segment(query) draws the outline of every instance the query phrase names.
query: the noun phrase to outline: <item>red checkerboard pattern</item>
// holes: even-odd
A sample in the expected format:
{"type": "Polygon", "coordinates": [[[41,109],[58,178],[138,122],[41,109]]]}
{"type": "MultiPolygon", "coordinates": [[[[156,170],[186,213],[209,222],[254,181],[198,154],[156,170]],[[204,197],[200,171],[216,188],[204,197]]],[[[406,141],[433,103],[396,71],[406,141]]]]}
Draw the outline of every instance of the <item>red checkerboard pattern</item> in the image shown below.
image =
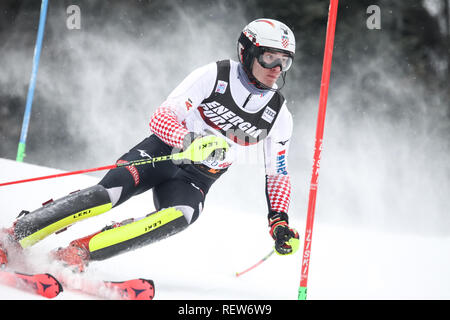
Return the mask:
{"type": "Polygon", "coordinates": [[[177,121],[176,114],[168,107],[163,106],[158,108],[152,116],[149,124],[150,126],[150,130],[158,136],[162,141],[171,146],[179,148],[183,148],[183,139],[189,132],[184,126],[177,121]]]}
{"type": "Polygon", "coordinates": [[[289,175],[266,175],[266,184],[268,199],[270,204],[270,208],[272,211],[289,213],[288,212],[290,202],[291,186],[290,179],[289,175]]]}

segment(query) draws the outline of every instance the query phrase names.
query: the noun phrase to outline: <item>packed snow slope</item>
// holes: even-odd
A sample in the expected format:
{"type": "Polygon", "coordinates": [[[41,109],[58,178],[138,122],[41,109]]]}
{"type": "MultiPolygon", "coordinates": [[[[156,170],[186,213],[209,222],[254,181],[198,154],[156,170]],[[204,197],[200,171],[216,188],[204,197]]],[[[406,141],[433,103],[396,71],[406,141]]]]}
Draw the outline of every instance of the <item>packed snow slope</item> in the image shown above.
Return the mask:
{"type": "MultiPolygon", "coordinates": [[[[296,299],[299,282],[302,248],[295,255],[283,257],[274,255],[255,269],[240,277],[235,277],[236,271],[243,271],[270,252],[272,243],[267,231],[265,213],[258,210],[251,212],[237,208],[230,210],[230,200],[211,195],[199,220],[183,232],[149,246],[114,257],[108,260],[92,263],[86,273],[86,277],[120,280],[136,277],[154,279],[156,287],[156,299],[274,299],[296,299]]],[[[314,230],[307,299],[450,299],[450,239],[446,237],[381,232],[344,225],[339,226],[323,223],[318,219],[314,230]]],[[[72,191],[90,186],[98,181],[97,177],[85,175],[74,176],[0,187],[0,226],[9,226],[22,209],[33,210],[50,198],[57,199],[72,191]]],[[[130,217],[140,217],[153,210],[152,194],[148,192],[132,199],[124,204],[102,215],[72,226],[65,232],[49,237],[27,250],[27,256],[38,271],[47,272],[53,267],[46,262],[46,254],[54,248],[67,245],[71,240],[98,230],[112,221],[120,221],[130,217]]],[[[62,171],[4,159],[0,159],[0,182],[4,182],[58,173],[62,171]]],[[[42,299],[37,296],[12,288],[0,286],[0,299],[42,299]]],[[[65,291],[55,299],[93,299],[83,294],[65,291]]],[[[304,219],[298,218],[292,222],[299,231],[303,242],[304,219]]]]}

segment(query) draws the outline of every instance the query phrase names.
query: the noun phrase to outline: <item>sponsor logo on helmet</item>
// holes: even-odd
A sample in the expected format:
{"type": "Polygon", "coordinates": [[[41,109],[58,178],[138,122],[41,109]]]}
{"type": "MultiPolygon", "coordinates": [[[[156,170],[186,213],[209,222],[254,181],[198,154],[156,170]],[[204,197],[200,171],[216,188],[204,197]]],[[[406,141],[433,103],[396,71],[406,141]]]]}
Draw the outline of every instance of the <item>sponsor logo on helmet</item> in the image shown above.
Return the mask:
{"type": "Polygon", "coordinates": [[[283,26],[280,26],[280,30],[281,29],[283,33],[281,37],[282,46],[285,48],[287,48],[289,44],[288,30],[283,26]]]}
{"type": "Polygon", "coordinates": [[[251,38],[256,38],[256,33],[255,33],[251,30],[247,28],[243,30],[243,33],[251,40],[253,39],[251,38]]]}
{"type": "Polygon", "coordinates": [[[286,35],[282,35],[281,43],[282,43],[283,48],[287,48],[289,44],[289,39],[286,35]]]}
{"type": "Polygon", "coordinates": [[[251,30],[247,28],[248,29],[244,29],[243,33],[251,42],[258,46],[259,44],[257,42],[257,37],[256,33],[251,30]]]}

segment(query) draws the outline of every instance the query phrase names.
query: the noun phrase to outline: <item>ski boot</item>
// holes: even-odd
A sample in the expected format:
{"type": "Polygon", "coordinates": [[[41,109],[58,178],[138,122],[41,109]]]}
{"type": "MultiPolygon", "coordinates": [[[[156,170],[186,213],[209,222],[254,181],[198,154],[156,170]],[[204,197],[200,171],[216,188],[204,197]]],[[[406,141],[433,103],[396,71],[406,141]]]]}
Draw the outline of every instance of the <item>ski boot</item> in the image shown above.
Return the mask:
{"type": "Polygon", "coordinates": [[[112,224],[105,227],[99,231],[92,234],[79,239],[74,240],[70,242],[68,247],[62,248],[61,247],[51,252],[50,256],[52,260],[58,261],[75,272],[80,273],[84,272],[86,268],[91,260],[91,256],[89,248],[89,243],[92,238],[96,235],[107,230],[118,227],[122,225],[133,221],[134,219],[130,218],[120,223],[112,222],[112,224]]]}
{"type": "Polygon", "coordinates": [[[6,268],[8,261],[8,249],[12,253],[16,254],[22,252],[22,248],[15,238],[14,231],[14,227],[0,229],[0,269],[6,268]]]}
{"type": "Polygon", "coordinates": [[[5,247],[0,243],[0,269],[1,269],[5,268],[8,262],[8,260],[7,251],[5,247]]]}
{"type": "Polygon", "coordinates": [[[61,262],[65,266],[69,268],[73,271],[79,273],[84,272],[89,263],[90,259],[89,244],[90,239],[98,233],[98,232],[91,235],[78,239],[74,240],[68,244],[70,245],[62,249],[61,247],[51,252],[50,255],[53,260],[61,262]]]}

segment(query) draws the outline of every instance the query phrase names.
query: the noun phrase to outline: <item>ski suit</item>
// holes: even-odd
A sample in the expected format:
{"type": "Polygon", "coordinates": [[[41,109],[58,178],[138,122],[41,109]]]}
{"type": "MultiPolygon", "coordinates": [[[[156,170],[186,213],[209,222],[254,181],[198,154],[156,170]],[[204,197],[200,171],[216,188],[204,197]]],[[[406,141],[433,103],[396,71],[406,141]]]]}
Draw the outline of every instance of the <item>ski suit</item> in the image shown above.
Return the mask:
{"type": "Polygon", "coordinates": [[[184,229],[198,218],[203,209],[206,195],[211,187],[239,156],[239,152],[256,143],[263,143],[266,181],[266,195],[269,212],[288,212],[291,188],[287,165],[289,144],[292,132],[292,117],[281,94],[277,91],[261,90],[252,85],[240,64],[231,60],[223,60],[200,67],[187,76],[155,111],[150,120],[151,135],[139,143],[119,158],[118,162],[146,159],[169,154],[175,149],[183,149],[183,141],[188,134],[193,132],[200,135],[216,134],[225,137],[230,147],[223,160],[206,160],[201,163],[176,163],[168,161],[136,166],[121,167],[109,171],[97,185],[69,194],[19,218],[15,223],[14,233],[22,247],[29,247],[47,236],[81,220],[101,214],[135,196],[152,188],[155,211],[141,218],[127,220],[121,223],[106,227],[89,239],[90,260],[101,260],[161,239],[184,229]]]}

